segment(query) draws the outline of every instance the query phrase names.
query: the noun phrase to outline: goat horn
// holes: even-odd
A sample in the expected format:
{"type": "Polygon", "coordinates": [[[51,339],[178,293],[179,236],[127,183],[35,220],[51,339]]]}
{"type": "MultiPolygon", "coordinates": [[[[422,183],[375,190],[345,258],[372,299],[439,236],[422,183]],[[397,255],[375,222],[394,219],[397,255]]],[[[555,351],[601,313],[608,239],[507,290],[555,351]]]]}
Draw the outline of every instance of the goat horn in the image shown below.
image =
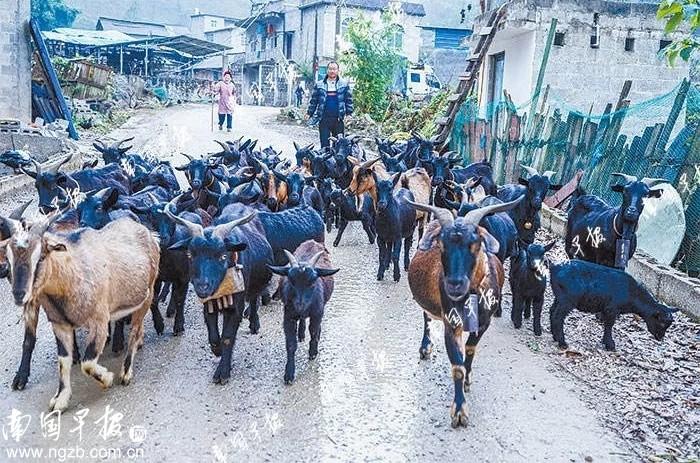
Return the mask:
{"type": "Polygon", "coordinates": [[[106,144],[101,140],[100,139],[96,139],[94,142],[95,144],[99,144],[103,149],[106,148],[106,144]]]}
{"type": "Polygon", "coordinates": [[[182,195],[179,195],[172,200],[165,206],[164,211],[167,216],[173,221],[182,225],[187,228],[190,233],[193,237],[201,237],[205,234],[202,226],[189,221],[185,219],[175,215],[173,212],[182,195]]]}
{"type": "Polygon", "coordinates": [[[214,140],[215,142],[221,146],[226,153],[231,153],[232,151],[228,143],[225,143],[218,140],[214,140]]]}
{"type": "Polygon", "coordinates": [[[360,168],[361,170],[368,169],[381,159],[381,157],[377,157],[377,158],[370,160],[366,161],[360,165],[360,168]]]}
{"type": "Polygon", "coordinates": [[[186,153],[183,152],[179,153],[183,156],[184,156],[190,161],[194,161],[194,158],[190,155],[186,153]]]}
{"type": "Polygon", "coordinates": [[[646,177],[642,179],[641,178],[641,182],[648,186],[646,187],[652,188],[662,183],[669,183],[668,180],[661,178],[650,178],[646,177]]]}
{"type": "Polygon", "coordinates": [[[558,172],[549,170],[550,171],[545,171],[542,175],[542,176],[547,178],[547,179],[551,180],[551,178],[558,172]]]}
{"type": "Polygon", "coordinates": [[[41,165],[35,160],[36,159],[30,158],[30,160],[32,163],[34,165],[37,177],[40,177],[42,174],[42,169],[41,165]]]}
{"type": "Polygon", "coordinates": [[[315,267],[318,262],[325,253],[327,251],[324,250],[320,251],[309,259],[307,263],[307,266],[311,267],[315,267]]]}
{"type": "Polygon", "coordinates": [[[408,203],[409,204],[416,209],[426,212],[432,213],[434,216],[440,223],[442,227],[451,226],[454,222],[454,218],[451,212],[446,209],[424,204],[416,203],[409,200],[408,203]]]}
{"type": "Polygon", "coordinates": [[[538,176],[540,175],[538,171],[535,168],[521,164],[521,168],[528,172],[528,173],[531,177],[534,176],[538,176]]]}
{"type": "Polygon", "coordinates": [[[234,175],[235,176],[240,176],[246,173],[253,173],[254,175],[254,170],[252,167],[248,166],[244,166],[244,167],[239,168],[234,175]]]}
{"type": "Polygon", "coordinates": [[[28,206],[34,201],[30,199],[30,200],[26,202],[22,205],[16,209],[9,215],[9,219],[19,221],[28,207],[28,206]]]}
{"type": "Polygon", "coordinates": [[[235,227],[246,224],[255,218],[258,212],[254,210],[246,216],[237,219],[225,224],[220,225],[216,227],[213,234],[218,237],[222,239],[226,238],[235,227]]]}
{"type": "Polygon", "coordinates": [[[72,160],[74,154],[70,154],[70,155],[50,169],[49,170],[48,172],[54,174],[58,173],[59,170],[67,163],[72,160]]]}
{"type": "Polygon", "coordinates": [[[477,177],[471,177],[463,184],[463,188],[465,189],[469,189],[473,188],[476,183],[478,182],[479,178],[477,177]]]}
{"type": "Polygon", "coordinates": [[[504,212],[512,209],[520,203],[526,196],[522,195],[515,200],[510,202],[482,207],[469,212],[465,215],[464,220],[466,222],[477,226],[483,218],[488,215],[493,213],[504,212]]]}
{"type": "Polygon", "coordinates": [[[283,250],[285,254],[288,259],[290,266],[294,267],[299,265],[299,263],[295,256],[289,251],[285,249],[283,249],[283,250]]]}
{"type": "Polygon", "coordinates": [[[610,175],[622,177],[627,183],[633,183],[639,180],[636,176],[624,174],[625,173],[619,173],[615,172],[610,175]]]}
{"type": "Polygon", "coordinates": [[[114,143],[111,147],[111,148],[115,149],[119,149],[122,144],[129,141],[133,140],[135,137],[131,136],[133,137],[126,138],[114,143]]]}

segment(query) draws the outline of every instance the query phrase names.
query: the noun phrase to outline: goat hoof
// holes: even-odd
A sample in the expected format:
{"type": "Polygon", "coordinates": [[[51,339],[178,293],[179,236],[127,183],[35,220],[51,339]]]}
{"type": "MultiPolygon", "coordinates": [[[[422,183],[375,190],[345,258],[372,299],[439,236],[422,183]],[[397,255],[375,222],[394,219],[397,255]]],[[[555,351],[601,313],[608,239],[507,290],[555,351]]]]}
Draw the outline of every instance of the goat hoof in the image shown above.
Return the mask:
{"type": "Polygon", "coordinates": [[[607,351],[614,352],[616,349],[616,347],[614,342],[610,342],[612,343],[604,343],[605,350],[607,351]]]}
{"type": "Polygon", "coordinates": [[[333,247],[338,247],[339,243],[339,241],[334,241],[333,243],[333,247]]]}
{"type": "Polygon", "coordinates": [[[230,371],[226,372],[222,370],[224,369],[219,365],[216,370],[213,379],[213,383],[223,385],[227,384],[230,378],[230,371]]]}
{"type": "Polygon", "coordinates": [[[565,350],[569,347],[567,343],[565,342],[560,341],[558,344],[559,348],[563,350],[565,350]]]}
{"type": "Polygon", "coordinates": [[[318,351],[310,351],[309,354],[309,360],[312,361],[316,359],[318,355],[318,351]]]}
{"type": "Polygon", "coordinates": [[[173,334],[173,336],[179,336],[185,332],[185,331],[184,327],[174,327],[173,334]]]}
{"type": "Polygon", "coordinates": [[[261,297],[261,302],[263,306],[265,306],[269,305],[272,299],[272,297],[268,295],[264,295],[262,296],[261,297]]]}
{"type": "Polygon", "coordinates": [[[501,318],[502,316],[502,308],[501,310],[500,308],[495,311],[493,316],[497,318],[501,318]]]}
{"type": "Polygon", "coordinates": [[[154,327],[158,336],[162,335],[164,333],[165,327],[163,321],[161,319],[160,323],[155,323],[154,321],[154,327]]]}
{"type": "Polygon", "coordinates": [[[394,273],[393,278],[394,282],[399,282],[400,280],[400,273],[394,273]]]}
{"type": "Polygon", "coordinates": [[[12,390],[24,390],[28,381],[28,375],[22,374],[24,373],[17,372],[17,373],[14,378],[11,386],[12,390]]]}
{"type": "Polygon", "coordinates": [[[64,389],[63,391],[52,398],[49,403],[49,412],[58,411],[62,411],[66,409],[71,395],[69,389],[64,389]]]}
{"type": "Polygon", "coordinates": [[[175,311],[168,310],[166,313],[166,317],[169,318],[173,318],[175,315],[175,311]]]}
{"type": "Polygon", "coordinates": [[[431,343],[424,347],[423,346],[419,349],[420,359],[422,360],[426,360],[430,358],[432,353],[433,348],[433,344],[431,343]]]}
{"type": "Polygon", "coordinates": [[[305,334],[301,333],[300,333],[298,335],[298,342],[300,342],[300,343],[305,341],[305,334]]]}
{"type": "Polygon", "coordinates": [[[522,325],[522,321],[513,321],[513,325],[515,329],[521,329],[522,325]]]}
{"type": "Polygon", "coordinates": [[[221,357],[222,353],[221,347],[220,344],[211,344],[210,347],[213,354],[217,357],[221,357]]]}
{"type": "Polygon", "coordinates": [[[258,334],[260,329],[260,325],[259,322],[257,323],[250,323],[249,329],[251,334],[258,334]]]}
{"type": "Polygon", "coordinates": [[[461,426],[466,427],[468,423],[468,412],[466,403],[463,403],[458,410],[456,403],[453,403],[451,409],[451,424],[453,428],[457,428],[461,426]]]}
{"type": "Polygon", "coordinates": [[[541,328],[534,328],[533,331],[534,331],[534,335],[539,337],[540,336],[542,335],[542,331],[541,328]]]}

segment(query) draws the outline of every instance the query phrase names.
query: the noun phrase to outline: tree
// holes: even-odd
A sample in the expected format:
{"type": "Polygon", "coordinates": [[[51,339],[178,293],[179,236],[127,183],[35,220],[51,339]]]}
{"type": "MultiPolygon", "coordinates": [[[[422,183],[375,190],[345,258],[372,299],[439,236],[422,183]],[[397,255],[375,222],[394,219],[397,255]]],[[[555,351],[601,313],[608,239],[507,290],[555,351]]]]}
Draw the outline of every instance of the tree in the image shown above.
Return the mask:
{"type": "Polygon", "coordinates": [[[690,30],[690,34],[686,37],[675,41],[670,45],[664,48],[663,53],[672,66],[679,56],[685,61],[689,60],[693,52],[700,47],[700,41],[696,37],[696,33],[700,27],[700,0],[662,0],[657,11],[657,18],[666,21],[665,32],[670,33],[675,31],[687,24],[690,30]]]}
{"type": "Polygon", "coordinates": [[[388,105],[387,90],[391,85],[394,77],[395,70],[400,61],[400,56],[395,48],[393,38],[396,33],[396,24],[392,21],[393,15],[384,13],[380,24],[376,24],[370,19],[361,16],[349,22],[346,39],[351,45],[351,50],[343,54],[341,61],[347,68],[347,72],[355,81],[353,96],[357,112],[370,114],[375,120],[381,120],[388,105]]]}
{"type": "Polygon", "coordinates": [[[71,27],[76,17],[79,13],[79,10],[70,7],[65,4],[63,0],[31,0],[31,18],[37,20],[40,30],[52,30],[59,27],[71,27]]]}

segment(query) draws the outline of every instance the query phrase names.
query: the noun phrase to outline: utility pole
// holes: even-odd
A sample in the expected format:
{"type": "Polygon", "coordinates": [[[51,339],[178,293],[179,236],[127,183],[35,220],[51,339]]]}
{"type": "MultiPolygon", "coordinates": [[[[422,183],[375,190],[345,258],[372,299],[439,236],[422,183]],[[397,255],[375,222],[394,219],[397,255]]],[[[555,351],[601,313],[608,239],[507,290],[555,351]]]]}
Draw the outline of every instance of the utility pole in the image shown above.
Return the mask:
{"type": "Polygon", "coordinates": [[[342,13],[341,4],[343,0],[336,0],[336,7],[335,30],[335,49],[334,56],[336,60],[339,59],[340,45],[340,39],[342,19],[342,13]]]}

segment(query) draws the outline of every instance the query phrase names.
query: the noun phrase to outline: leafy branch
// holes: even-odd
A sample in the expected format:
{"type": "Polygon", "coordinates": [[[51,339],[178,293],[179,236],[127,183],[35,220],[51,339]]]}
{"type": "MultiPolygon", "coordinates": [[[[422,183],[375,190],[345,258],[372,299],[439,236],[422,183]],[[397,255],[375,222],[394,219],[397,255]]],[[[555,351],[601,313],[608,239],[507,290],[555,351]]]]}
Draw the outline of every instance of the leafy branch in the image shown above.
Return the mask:
{"type": "Polygon", "coordinates": [[[672,67],[680,56],[683,61],[688,61],[694,51],[700,47],[700,42],[695,37],[695,33],[700,27],[700,5],[697,0],[662,0],[657,11],[657,19],[666,21],[665,32],[670,33],[675,32],[686,24],[689,26],[690,34],[686,37],[674,41],[668,46],[661,51],[672,67]]]}

